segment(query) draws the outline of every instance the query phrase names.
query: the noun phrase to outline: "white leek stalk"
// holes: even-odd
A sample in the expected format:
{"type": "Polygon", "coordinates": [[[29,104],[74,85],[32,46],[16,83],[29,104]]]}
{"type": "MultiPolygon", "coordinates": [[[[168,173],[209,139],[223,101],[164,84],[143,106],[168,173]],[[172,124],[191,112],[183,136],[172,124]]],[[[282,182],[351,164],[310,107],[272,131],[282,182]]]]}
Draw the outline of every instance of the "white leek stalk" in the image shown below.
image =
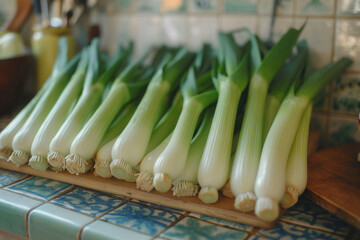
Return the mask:
{"type": "Polygon", "coordinates": [[[307,155],[309,128],[311,117],[312,108],[312,104],[309,104],[304,113],[301,119],[294,141],[290,151],[286,169],[286,180],[285,191],[284,195],[281,200],[281,207],[288,208],[292,206],[297,202],[299,194],[300,195],[304,192],[307,182],[307,155]]]}
{"type": "MultiPolygon", "coordinates": [[[[88,162],[93,158],[100,143],[100,142],[109,126],[114,119],[121,108],[127,103],[139,95],[141,91],[141,88],[132,89],[131,86],[130,80],[137,80],[142,71],[140,67],[140,62],[136,62],[128,66],[115,80],[105,98],[100,105],[75,138],[72,143],[70,149],[70,154],[66,156],[66,169],[73,174],[82,174],[89,170],[88,166],[89,166],[88,162]]],[[[141,86],[146,88],[146,82],[141,86]]]]}
{"type": "Polygon", "coordinates": [[[47,161],[47,155],[49,152],[49,146],[52,139],[55,135],[67,117],[67,113],[69,113],[77,100],[81,92],[83,84],[86,74],[86,70],[88,62],[88,54],[87,50],[83,50],[81,55],[81,59],[75,72],[72,76],[69,82],[42,124],[35,137],[31,147],[31,152],[32,156],[29,161],[29,165],[34,168],[41,171],[45,171],[49,165],[47,161]]]}
{"type": "Polygon", "coordinates": [[[112,160],[111,155],[112,148],[117,138],[124,129],[130,120],[132,116],[135,111],[139,101],[133,101],[126,106],[121,112],[120,114],[114,121],[106,132],[105,136],[104,136],[99,145],[99,149],[96,154],[95,159],[94,171],[94,175],[99,176],[106,178],[111,178],[110,164],[112,160]]]}
{"type": "Polygon", "coordinates": [[[172,189],[173,195],[178,196],[196,196],[199,188],[198,183],[198,170],[203,152],[204,150],[209,133],[213,117],[214,111],[213,107],[212,109],[207,110],[205,115],[197,132],[191,143],[188,155],[185,166],[180,176],[174,181],[174,185],[172,189]]]}
{"type": "Polygon", "coordinates": [[[285,192],[286,176],[286,166],[289,155],[302,115],[306,108],[318,93],[333,79],[351,65],[351,60],[344,58],[336,62],[327,65],[307,78],[295,93],[296,81],[293,85],[284,101],[283,101],[267,136],[264,144],[255,183],[255,191],[257,198],[255,209],[255,214],[260,218],[266,221],[272,221],[279,216],[279,202],[282,198],[285,192]]]}
{"type": "Polygon", "coordinates": [[[157,159],[164,150],[170,141],[172,134],[172,132],[170,135],[163,140],[160,144],[147,154],[145,156],[143,159],[140,164],[140,172],[137,177],[136,180],[136,187],[144,191],[150,192],[153,188],[153,171],[155,163],[157,159]]]}
{"type": "Polygon", "coordinates": [[[217,73],[212,77],[217,78],[217,86],[219,93],[218,99],[214,116],[209,134],[199,167],[198,176],[198,180],[201,187],[199,198],[206,203],[213,203],[218,201],[218,190],[221,189],[226,182],[228,175],[231,150],[235,122],[239,101],[242,93],[248,83],[248,54],[245,54],[239,64],[236,52],[238,51],[236,43],[232,36],[224,36],[220,35],[220,40],[226,40],[221,44],[224,48],[224,52],[227,75],[224,75],[213,66],[213,68],[217,73]]]}
{"type": "Polygon", "coordinates": [[[134,168],[143,158],[146,152],[149,141],[152,131],[160,116],[165,100],[173,88],[180,80],[182,73],[186,70],[193,59],[193,55],[184,50],[185,51],[180,51],[176,57],[156,73],[150,82],[144,96],[130,121],[113,146],[112,155],[113,160],[110,166],[113,177],[133,182],[136,180],[136,171],[134,168]]]}
{"type": "Polygon", "coordinates": [[[254,186],[263,143],[263,129],[265,106],[268,89],[270,83],[291,52],[302,30],[302,27],[300,30],[290,29],[269,52],[264,59],[262,63],[255,67],[255,71],[250,81],[248,96],[246,104],[245,113],[241,129],[238,146],[235,155],[230,182],[232,191],[236,198],[234,204],[235,208],[243,212],[252,211],[255,206],[256,197],[254,193],[254,186]]]}
{"type": "MultiPolygon", "coordinates": [[[[22,127],[14,137],[12,144],[13,152],[9,159],[12,162],[17,165],[22,165],[28,162],[30,157],[31,147],[33,141],[38,130],[48,114],[63,90],[71,77],[71,76],[75,69],[79,59],[78,55],[67,64],[65,69],[64,69],[51,77],[55,78],[52,80],[48,90],[44,94],[41,98],[29,117],[26,121],[22,127]]],[[[66,40],[62,38],[59,42],[66,40]]],[[[60,52],[64,50],[63,47],[60,52]]],[[[65,50],[65,55],[67,52],[65,50]]]]}

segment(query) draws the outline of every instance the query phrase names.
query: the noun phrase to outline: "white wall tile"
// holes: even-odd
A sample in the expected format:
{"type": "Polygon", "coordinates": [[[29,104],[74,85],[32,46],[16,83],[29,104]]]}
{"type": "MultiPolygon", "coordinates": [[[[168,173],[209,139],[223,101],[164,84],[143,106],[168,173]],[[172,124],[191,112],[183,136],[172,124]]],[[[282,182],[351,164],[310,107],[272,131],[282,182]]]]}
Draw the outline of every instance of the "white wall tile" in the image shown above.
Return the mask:
{"type": "Polygon", "coordinates": [[[359,16],[360,14],[360,1],[358,0],[338,0],[337,3],[337,15],[355,15],[359,16]]]}
{"type": "Polygon", "coordinates": [[[136,14],[134,20],[134,25],[136,22],[137,30],[135,36],[135,49],[134,56],[139,57],[147,51],[151,47],[160,45],[163,41],[163,36],[162,19],[159,15],[145,14],[136,14]]]}
{"type": "MultiPolygon", "coordinates": [[[[257,18],[256,20],[256,15],[223,15],[221,19],[221,22],[220,27],[222,31],[230,31],[245,27],[249,28],[254,34],[256,31],[256,24],[257,18]]],[[[241,33],[236,33],[235,37],[238,43],[240,44],[244,44],[249,38],[248,39],[248,35],[245,31],[241,33]]]]}
{"type": "MultiPolygon", "coordinates": [[[[292,18],[288,17],[277,17],[275,21],[273,31],[272,40],[276,42],[281,38],[283,34],[287,32],[288,29],[294,25],[294,21],[292,18]]],[[[269,33],[271,25],[271,21],[270,17],[260,17],[259,20],[259,25],[258,34],[260,38],[264,41],[268,41],[269,39],[269,33]]]]}
{"type": "Polygon", "coordinates": [[[186,45],[187,37],[187,19],[186,15],[164,15],[163,20],[164,43],[168,44],[172,46],[186,45]]]}
{"type": "MultiPolygon", "coordinates": [[[[293,14],[294,8],[294,0],[280,0],[279,5],[277,8],[276,13],[278,14],[285,15],[289,15],[293,14]]],[[[275,0],[259,0],[258,7],[258,13],[262,15],[270,15],[272,12],[273,7],[275,0]]]]}
{"type": "MultiPolygon", "coordinates": [[[[310,18],[307,23],[304,29],[299,38],[300,39],[305,39],[309,45],[310,51],[310,56],[312,63],[315,68],[320,68],[330,62],[331,58],[332,45],[333,33],[333,24],[334,24],[333,20],[323,19],[312,19],[310,18]]],[[[298,28],[300,28],[304,22],[304,19],[296,19],[295,26],[298,28]]]]}
{"type": "Polygon", "coordinates": [[[187,46],[192,50],[200,49],[203,43],[205,42],[210,44],[214,47],[217,47],[218,42],[217,37],[218,26],[217,17],[215,16],[189,16],[188,19],[188,35],[189,33],[187,46]]]}
{"type": "Polygon", "coordinates": [[[355,71],[360,71],[360,40],[359,42],[360,34],[360,20],[337,20],[336,26],[335,43],[335,59],[339,59],[340,57],[347,56],[353,58],[354,62],[350,68],[350,70],[355,71]]]}

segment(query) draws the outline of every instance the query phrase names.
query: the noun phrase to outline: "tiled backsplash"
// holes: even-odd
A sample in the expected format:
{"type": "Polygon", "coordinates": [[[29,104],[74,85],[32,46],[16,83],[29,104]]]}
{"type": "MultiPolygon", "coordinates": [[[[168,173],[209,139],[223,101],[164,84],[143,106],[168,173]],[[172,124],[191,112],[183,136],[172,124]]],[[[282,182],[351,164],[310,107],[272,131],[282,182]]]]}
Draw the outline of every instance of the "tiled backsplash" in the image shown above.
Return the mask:
{"type": "MultiPolygon", "coordinates": [[[[194,50],[199,48],[203,42],[208,42],[217,47],[217,30],[229,31],[243,27],[247,27],[257,34],[265,41],[269,41],[271,36],[273,41],[277,41],[289,27],[300,27],[307,19],[307,24],[300,38],[307,40],[311,51],[311,59],[315,68],[319,68],[331,61],[347,55],[355,61],[348,72],[328,86],[323,98],[316,105],[313,115],[312,128],[318,128],[322,131],[321,146],[325,147],[353,141],[360,141],[360,133],[357,129],[360,106],[360,40],[360,0],[280,0],[277,7],[275,21],[271,29],[271,18],[275,0],[138,0],[134,1],[126,0],[109,0],[101,2],[97,13],[102,31],[102,47],[110,53],[115,53],[119,43],[125,43],[134,38],[136,48],[135,53],[137,57],[150,46],[163,43],[174,45],[184,45],[194,50]]],[[[239,43],[244,43],[247,36],[238,34],[237,39],[239,43]]]]}

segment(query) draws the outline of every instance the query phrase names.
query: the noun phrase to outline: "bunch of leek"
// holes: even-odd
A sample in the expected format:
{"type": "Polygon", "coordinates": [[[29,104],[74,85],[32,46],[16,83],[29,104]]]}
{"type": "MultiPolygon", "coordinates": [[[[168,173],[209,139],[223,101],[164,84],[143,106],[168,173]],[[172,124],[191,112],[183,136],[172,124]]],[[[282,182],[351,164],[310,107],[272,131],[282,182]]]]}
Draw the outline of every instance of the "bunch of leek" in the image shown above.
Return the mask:
{"type": "MultiPolygon", "coordinates": [[[[206,66],[210,67],[208,58],[203,58],[202,61],[197,61],[194,65],[188,72],[181,85],[181,89],[184,100],[182,110],[170,140],[163,152],[160,155],[156,161],[154,167],[154,177],[153,184],[156,189],[161,192],[166,192],[170,190],[172,183],[182,172],[185,166],[189,149],[200,115],[203,111],[206,108],[217,100],[218,94],[214,88],[211,79],[211,74],[206,67],[206,66]]],[[[205,48],[201,53],[200,51],[199,56],[203,55],[210,56],[211,48],[205,48]],[[208,50],[208,54],[204,52],[208,50]]]]}
{"type": "Polygon", "coordinates": [[[112,161],[110,168],[113,176],[128,181],[135,181],[136,177],[136,171],[134,168],[141,161],[145,154],[149,141],[151,133],[161,114],[165,100],[168,96],[177,86],[184,71],[189,67],[193,60],[194,55],[182,48],[173,59],[155,73],[150,82],[147,88],[144,96],[130,121],[115,143],[112,150],[112,161]]]}
{"type": "Polygon", "coordinates": [[[213,64],[212,74],[217,90],[218,88],[219,95],[214,115],[204,151],[201,160],[198,172],[198,180],[201,187],[199,198],[206,203],[215,203],[218,199],[218,190],[223,187],[227,179],[229,168],[230,155],[234,129],[235,120],[237,113],[238,106],[241,95],[248,83],[248,52],[240,56],[240,50],[236,43],[232,34],[219,33],[220,47],[220,65],[213,64]]]}
{"type": "Polygon", "coordinates": [[[298,81],[294,82],[287,95],[281,105],[267,136],[261,153],[261,157],[255,183],[255,193],[258,198],[256,202],[255,210],[255,214],[260,218],[267,221],[271,221],[275,219],[279,216],[279,202],[282,198],[285,192],[286,174],[286,169],[288,157],[301,119],[305,110],[314,98],[327,84],[351,65],[351,59],[343,58],[335,62],[331,63],[314,73],[301,84],[298,81]]]}
{"type": "MultiPolygon", "coordinates": [[[[230,182],[232,191],[236,198],[234,206],[241,211],[250,211],[254,209],[256,197],[254,194],[254,185],[261,153],[263,138],[263,127],[266,98],[269,85],[277,72],[290,54],[292,49],[296,42],[302,30],[302,27],[300,30],[290,29],[267,54],[261,63],[260,52],[253,51],[252,54],[257,58],[252,57],[252,68],[254,71],[250,81],[248,96],[246,104],[245,113],[242,125],[238,144],[233,165],[230,182]]],[[[252,41],[252,45],[256,45],[256,41],[252,41]]]]}
{"type": "Polygon", "coordinates": [[[13,152],[9,158],[10,161],[18,165],[22,165],[28,162],[30,157],[31,147],[36,134],[49,113],[74,72],[78,63],[80,56],[78,55],[75,57],[64,67],[67,60],[67,42],[65,38],[61,38],[59,41],[59,53],[55,64],[59,67],[55,67],[50,77],[51,78],[51,82],[39,100],[24,124],[14,137],[12,143],[13,152]]]}
{"type": "MultiPolygon", "coordinates": [[[[101,102],[103,94],[107,85],[119,68],[127,61],[131,48],[124,52],[119,52],[114,61],[110,65],[110,66],[106,72],[102,74],[103,68],[99,51],[99,39],[94,39],[91,44],[90,51],[90,58],[82,93],[74,108],[51,141],[49,151],[47,158],[50,165],[57,170],[65,170],[65,158],[70,152],[71,145],[77,134],[79,133],[86,122],[97,109],[101,102]]],[[[86,167],[90,168],[90,164],[86,167]]]]}

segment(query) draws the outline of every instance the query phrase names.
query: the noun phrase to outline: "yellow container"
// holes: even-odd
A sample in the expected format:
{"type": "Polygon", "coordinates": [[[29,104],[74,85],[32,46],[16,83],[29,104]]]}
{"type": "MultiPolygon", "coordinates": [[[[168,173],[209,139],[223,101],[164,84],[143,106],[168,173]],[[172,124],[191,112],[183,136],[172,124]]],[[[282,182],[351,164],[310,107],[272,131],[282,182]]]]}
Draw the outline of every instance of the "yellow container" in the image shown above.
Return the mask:
{"type": "Polygon", "coordinates": [[[50,75],[57,55],[58,49],[58,41],[61,36],[66,36],[68,41],[68,59],[75,55],[75,43],[74,39],[70,33],[69,28],[55,28],[49,27],[35,30],[32,36],[31,42],[31,46],[33,54],[36,60],[37,76],[37,90],[39,90],[50,75]]]}

